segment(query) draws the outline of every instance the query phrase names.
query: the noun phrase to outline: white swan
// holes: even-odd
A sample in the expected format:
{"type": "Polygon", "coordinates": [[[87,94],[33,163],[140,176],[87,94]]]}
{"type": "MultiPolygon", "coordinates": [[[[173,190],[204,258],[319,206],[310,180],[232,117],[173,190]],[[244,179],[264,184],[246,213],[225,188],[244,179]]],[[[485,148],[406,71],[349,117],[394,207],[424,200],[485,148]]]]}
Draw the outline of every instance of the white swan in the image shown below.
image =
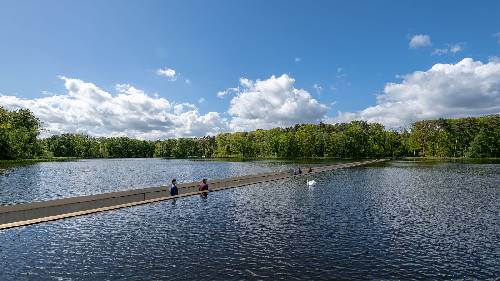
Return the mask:
{"type": "Polygon", "coordinates": [[[316,183],[316,181],[314,180],[309,180],[311,181],[307,181],[307,185],[310,186],[314,186],[316,183]]]}

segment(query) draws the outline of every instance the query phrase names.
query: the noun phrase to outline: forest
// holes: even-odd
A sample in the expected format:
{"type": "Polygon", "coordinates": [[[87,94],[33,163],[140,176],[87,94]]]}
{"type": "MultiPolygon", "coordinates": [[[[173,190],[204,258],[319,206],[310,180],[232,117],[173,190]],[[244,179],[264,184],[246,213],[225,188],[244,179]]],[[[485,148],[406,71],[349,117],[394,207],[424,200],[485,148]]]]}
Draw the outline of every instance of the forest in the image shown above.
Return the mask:
{"type": "Polygon", "coordinates": [[[298,124],[292,127],[245,132],[222,133],[217,135],[193,138],[175,138],[163,140],[139,140],[126,137],[96,137],[79,134],[64,134],[43,138],[39,138],[42,127],[40,120],[28,109],[10,111],[0,107],[0,160],[29,159],[49,159],[55,157],[102,158],[154,157],[175,158],[187,158],[191,157],[218,158],[234,157],[245,158],[366,158],[393,157],[445,157],[496,158],[500,156],[500,114],[484,116],[452,119],[425,120],[414,122],[409,128],[398,131],[384,128],[381,124],[362,121],[353,121],[349,123],[329,124],[298,124]]]}

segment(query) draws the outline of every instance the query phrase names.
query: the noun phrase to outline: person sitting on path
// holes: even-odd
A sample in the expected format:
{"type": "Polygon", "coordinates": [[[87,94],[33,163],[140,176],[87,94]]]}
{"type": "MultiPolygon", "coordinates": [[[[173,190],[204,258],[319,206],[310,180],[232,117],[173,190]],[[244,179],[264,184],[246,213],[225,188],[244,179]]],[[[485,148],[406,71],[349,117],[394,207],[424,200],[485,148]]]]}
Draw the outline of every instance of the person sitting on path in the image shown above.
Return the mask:
{"type": "Polygon", "coordinates": [[[177,196],[178,194],[178,189],[176,185],[176,179],[172,179],[172,184],[170,190],[170,195],[173,196],[177,196]]]}
{"type": "Polygon", "coordinates": [[[301,175],[302,173],[302,171],[300,167],[298,169],[298,174],[301,175]]]}
{"type": "Polygon", "coordinates": [[[208,191],[208,188],[207,179],[203,179],[201,184],[199,186],[199,191],[208,191]]]}

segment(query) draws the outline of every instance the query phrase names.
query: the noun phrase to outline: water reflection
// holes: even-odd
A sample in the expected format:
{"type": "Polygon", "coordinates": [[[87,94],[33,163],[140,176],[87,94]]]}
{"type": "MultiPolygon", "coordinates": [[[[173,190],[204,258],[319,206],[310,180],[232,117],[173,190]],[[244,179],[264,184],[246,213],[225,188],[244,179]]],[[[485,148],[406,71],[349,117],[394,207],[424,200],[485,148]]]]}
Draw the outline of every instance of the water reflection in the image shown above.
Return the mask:
{"type": "Polygon", "coordinates": [[[200,194],[200,199],[201,197],[202,201],[206,202],[208,197],[208,192],[203,192],[200,194]]]}

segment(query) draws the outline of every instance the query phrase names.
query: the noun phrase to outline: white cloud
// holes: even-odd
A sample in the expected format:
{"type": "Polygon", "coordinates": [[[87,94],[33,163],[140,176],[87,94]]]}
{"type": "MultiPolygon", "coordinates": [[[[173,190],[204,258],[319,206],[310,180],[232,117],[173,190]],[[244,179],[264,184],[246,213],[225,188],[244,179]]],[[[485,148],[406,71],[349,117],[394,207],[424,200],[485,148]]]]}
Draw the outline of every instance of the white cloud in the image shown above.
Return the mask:
{"type": "Polygon", "coordinates": [[[200,104],[205,102],[205,98],[201,97],[198,99],[198,103],[200,104]]]}
{"type": "Polygon", "coordinates": [[[230,93],[228,92],[230,91],[225,90],[223,91],[221,91],[217,92],[217,97],[222,98],[223,98],[230,93]]]}
{"type": "Polygon", "coordinates": [[[294,61],[297,62],[295,63],[301,62],[302,59],[299,57],[295,57],[294,61]]]}
{"type": "Polygon", "coordinates": [[[497,43],[500,44],[500,32],[498,32],[493,35],[496,39],[497,37],[497,43]]]}
{"type": "Polygon", "coordinates": [[[191,84],[191,80],[189,79],[185,79],[185,83],[187,84],[191,84]]]}
{"type": "Polygon", "coordinates": [[[496,56],[491,56],[490,58],[489,56],[489,61],[494,62],[500,63],[500,57],[496,56]]]}
{"type": "Polygon", "coordinates": [[[448,50],[449,52],[448,48],[436,48],[432,53],[432,55],[443,55],[448,54],[448,50]]]}
{"type": "Polygon", "coordinates": [[[324,117],[328,107],[311,97],[310,93],[302,89],[295,89],[294,84],[295,80],[284,73],[279,77],[272,76],[266,80],[258,80],[254,81],[244,78],[240,79],[241,89],[233,88],[231,90],[238,89],[236,96],[232,98],[228,112],[232,117],[229,125],[231,129],[239,131],[242,130],[252,130],[260,128],[265,129],[276,127],[290,126],[297,123],[312,122],[316,122],[324,117]]]}
{"type": "Polygon", "coordinates": [[[338,79],[342,79],[347,77],[347,73],[346,75],[345,71],[342,67],[338,67],[336,70],[336,78],[338,79]]]}
{"type": "Polygon", "coordinates": [[[455,44],[450,44],[445,48],[436,48],[432,53],[432,55],[438,55],[455,54],[459,52],[463,51],[463,45],[465,44],[457,43],[455,44]]]}
{"type": "Polygon", "coordinates": [[[406,75],[400,83],[386,83],[383,93],[377,96],[377,104],[356,112],[339,112],[338,116],[329,120],[331,122],[345,122],[358,119],[381,123],[389,127],[397,127],[406,126],[414,121],[423,119],[448,118],[494,114],[500,113],[500,61],[491,61],[484,63],[469,58],[465,58],[456,64],[436,64],[430,69],[426,71],[419,71],[406,75]]]}
{"type": "Polygon", "coordinates": [[[170,68],[161,68],[156,71],[156,73],[157,75],[162,76],[167,78],[168,80],[173,81],[177,80],[177,77],[176,72],[174,69],[170,68]]]}
{"type": "Polygon", "coordinates": [[[459,52],[463,50],[463,46],[460,44],[454,44],[449,47],[449,51],[454,54],[459,52]]]}
{"type": "Polygon", "coordinates": [[[223,98],[229,95],[238,93],[239,91],[239,87],[235,88],[229,88],[225,90],[217,92],[217,97],[219,98],[223,98]]]}
{"type": "Polygon", "coordinates": [[[65,133],[83,133],[95,136],[127,136],[137,138],[152,139],[179,136],[198,136],[208,134],[213,134],[226,129],[226,121],[216,112],[210,112],[204,115],[200,114],[196,106],[188,103],[173,103],[163,98],[149,96],[145,92],[127,84],[117,85],[115,95],[101,89],[94,84],[71,78],[61,77],[64,82],[67,94],[55,95],[32,99],[24,99],[13,96],[0,95],[0,105],[9,109],[28,108],[43,122],[46,130],[45,135],[65,133]]]}
{"type": "Polygon", "coordinates": [[[317,92],[315,93],[320,94],[322,92],[323,88],[321,85],[315,83],[313,86],[313,89],[317,92]]]}
{"type": "Polygon", "coordinates": [[[414,35],[411,39],[409,43],[410,48],[417,48],[430,46],[432,45],[431,40],[429,35],[419,34],[418,35],[414,35]]]}

